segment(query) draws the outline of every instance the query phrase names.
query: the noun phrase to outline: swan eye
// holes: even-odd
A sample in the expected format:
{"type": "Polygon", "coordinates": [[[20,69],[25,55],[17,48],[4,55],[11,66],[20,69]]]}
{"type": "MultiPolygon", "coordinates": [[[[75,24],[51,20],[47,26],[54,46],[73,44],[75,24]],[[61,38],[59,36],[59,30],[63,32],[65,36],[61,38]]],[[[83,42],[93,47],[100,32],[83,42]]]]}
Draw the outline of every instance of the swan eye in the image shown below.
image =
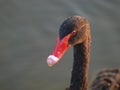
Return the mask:
{"type": "Polygon", "coordinates": [[[74,36],[75,36],[77,32],[75,30],[71,33],[73,37],[74,36]]]}

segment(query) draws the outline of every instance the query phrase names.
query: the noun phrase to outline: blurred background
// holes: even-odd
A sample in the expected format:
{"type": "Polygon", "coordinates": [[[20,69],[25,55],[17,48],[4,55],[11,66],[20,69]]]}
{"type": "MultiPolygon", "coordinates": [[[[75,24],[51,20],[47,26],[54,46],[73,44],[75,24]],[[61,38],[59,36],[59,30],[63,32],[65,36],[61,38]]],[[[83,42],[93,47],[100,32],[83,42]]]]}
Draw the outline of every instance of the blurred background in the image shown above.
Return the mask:
{"type": "Polygon", "coordinates": [[[0,0],[0,90],[64,90],[68,86],[69,86],[72,68],[73,56],[72,48],[68,50],[68,51],[63,57],[60,62],[55,65],[55,66],[51,68],[47,66],[46,59],[53,49],[55,45],[56,41],[56,36],[57,38],[59,28],[61,24],[66,18],[70,16],[77,15],[83,16],[88,19],[91,25],[92,42],[91,53],[91,58],[89,72],[89,82],[93,78],[98,71],[103,68],[120,67],[120,9],[120,0],[50,0],[0,0]]]}

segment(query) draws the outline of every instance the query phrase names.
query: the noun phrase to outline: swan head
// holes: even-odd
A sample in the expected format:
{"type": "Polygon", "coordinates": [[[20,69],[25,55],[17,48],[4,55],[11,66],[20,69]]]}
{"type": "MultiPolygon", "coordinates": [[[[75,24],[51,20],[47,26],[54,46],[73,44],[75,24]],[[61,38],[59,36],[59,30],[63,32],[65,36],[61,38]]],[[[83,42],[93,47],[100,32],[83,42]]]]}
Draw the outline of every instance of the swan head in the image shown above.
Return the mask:
{"type": "Polygon", "coordinates": [[[69,48],[72,46],[74,46],[83,42],[86,40],[90,31],[89,29],[90,29],[88,21],[84,18],[80,16],[74,16],[67,18],[61,25],[59,30],[59,34],[57,38],[57,42],[55,47],[51,55],[48,56],[47,61],[48,66],[52,66],[57,63],[67,50],[69,48]]]}

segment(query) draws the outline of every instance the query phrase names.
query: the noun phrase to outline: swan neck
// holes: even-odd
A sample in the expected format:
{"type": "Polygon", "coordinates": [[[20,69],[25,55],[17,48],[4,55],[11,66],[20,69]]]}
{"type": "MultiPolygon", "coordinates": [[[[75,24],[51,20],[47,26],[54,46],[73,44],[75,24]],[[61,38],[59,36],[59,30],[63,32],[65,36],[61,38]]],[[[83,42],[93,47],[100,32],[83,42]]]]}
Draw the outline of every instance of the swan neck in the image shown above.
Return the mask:
{"type": "Polygon", "coordinates": [[[87,41],[82,42],[84,43],[78,44],[75,46],[74,47],[74,56],[73,67],[71,81],[70,90],[87,90],[88,75],[89,60],[90,58],[90,44],[89,40],[85,40],[87,41]]]}

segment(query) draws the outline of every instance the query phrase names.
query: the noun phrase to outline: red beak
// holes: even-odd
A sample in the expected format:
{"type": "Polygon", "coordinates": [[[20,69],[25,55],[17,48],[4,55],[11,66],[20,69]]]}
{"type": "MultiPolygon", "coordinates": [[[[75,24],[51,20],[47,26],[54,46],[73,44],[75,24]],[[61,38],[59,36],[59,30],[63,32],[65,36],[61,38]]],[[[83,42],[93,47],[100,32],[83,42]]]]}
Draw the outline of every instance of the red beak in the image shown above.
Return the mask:
{"type": "Polygon", "coordinates": [[[66,35],[68,36],[65,36],[61,41],[58,35],[57,40],[57,42],[54,50],[51,55],[48,56],[47,61],[48,66],[52,66],[57,63],[64,54],[66,51],[70,46],[68,43],[69,37],[70,39],[70,34],[66,35]]]}

